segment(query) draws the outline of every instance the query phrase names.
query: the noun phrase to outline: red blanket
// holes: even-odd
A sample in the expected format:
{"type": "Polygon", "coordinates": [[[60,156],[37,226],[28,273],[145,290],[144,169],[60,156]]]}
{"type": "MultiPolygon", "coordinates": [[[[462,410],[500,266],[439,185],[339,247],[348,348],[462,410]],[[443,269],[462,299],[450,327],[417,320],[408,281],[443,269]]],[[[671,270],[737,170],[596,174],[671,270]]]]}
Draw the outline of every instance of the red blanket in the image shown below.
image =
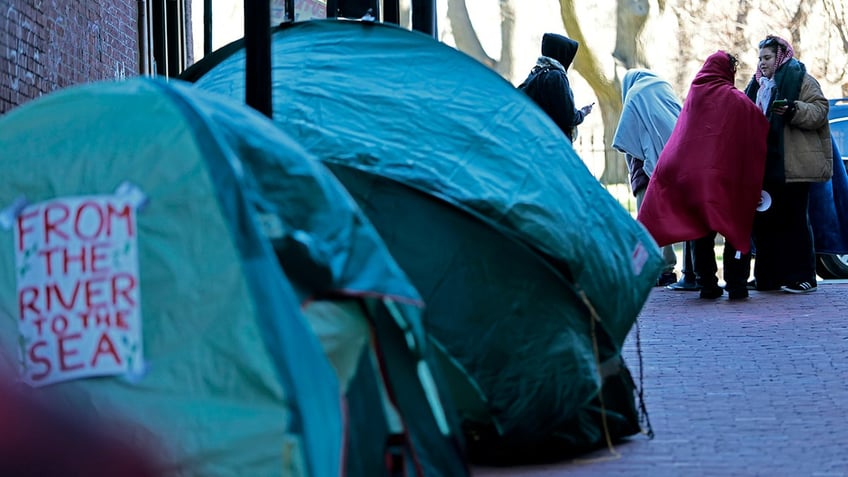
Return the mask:
{"type": "Polygon", "coordinates": [[[729,57],[724,51],[718,51],[709,57],[694,79],[675,127],[659,158],[637,218],[650,232],[659,246],[703,237],[711,231],[719,232],[734,247],[745,254],[750,250],[750,238],[757,205],[760,200],[766,154],[766,142],[769,124],[761,110],[733,85],[734,74],[729,57]]]}

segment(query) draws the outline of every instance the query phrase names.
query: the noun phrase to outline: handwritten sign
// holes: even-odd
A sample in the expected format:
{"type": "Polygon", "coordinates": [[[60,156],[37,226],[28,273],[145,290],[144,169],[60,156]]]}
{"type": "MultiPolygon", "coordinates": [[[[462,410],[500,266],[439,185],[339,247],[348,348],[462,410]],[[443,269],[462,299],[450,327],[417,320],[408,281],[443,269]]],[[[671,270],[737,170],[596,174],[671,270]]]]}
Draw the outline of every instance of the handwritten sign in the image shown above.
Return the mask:
{"type": "Polygon", "coordinates": [[[20,211],[14,224],[16,261],[19,343],[21,374],[26,382],[38,386],[78,378],[140,372],[143,367],[136,214],[130,197],[116,195],[63,197],[27,206],[20,211]]]}

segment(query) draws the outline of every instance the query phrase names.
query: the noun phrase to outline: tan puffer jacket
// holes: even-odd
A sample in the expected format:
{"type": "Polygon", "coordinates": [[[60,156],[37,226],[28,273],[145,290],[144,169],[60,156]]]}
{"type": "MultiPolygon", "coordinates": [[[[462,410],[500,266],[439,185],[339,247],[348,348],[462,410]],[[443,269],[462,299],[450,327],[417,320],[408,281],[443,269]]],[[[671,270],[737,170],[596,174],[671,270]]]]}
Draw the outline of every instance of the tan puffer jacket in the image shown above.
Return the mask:
{"type": "Polygon", "coordinates": [[[830,130],[828,120],[829,104],[817,80],[808,74],[804,75],[798,99],[795,103],[797,110],[791,121],[784,127],[784,162],[786,182],[823,182],[831,179],[833,168],[833,156],[830,130]]]}

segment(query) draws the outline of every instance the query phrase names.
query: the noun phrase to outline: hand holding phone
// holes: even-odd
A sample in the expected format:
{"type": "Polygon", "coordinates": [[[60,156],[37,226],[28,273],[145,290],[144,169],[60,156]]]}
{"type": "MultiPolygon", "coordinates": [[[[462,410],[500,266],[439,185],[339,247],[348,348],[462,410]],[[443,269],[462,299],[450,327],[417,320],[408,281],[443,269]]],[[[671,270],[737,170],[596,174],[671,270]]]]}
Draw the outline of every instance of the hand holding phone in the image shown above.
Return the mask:
{"type": "Polygon", "coordinates": [[[789,101],[786,99],[777,99],[773,101],[769,112],[777,116],[783,116],[788,110],[789,101]]]}

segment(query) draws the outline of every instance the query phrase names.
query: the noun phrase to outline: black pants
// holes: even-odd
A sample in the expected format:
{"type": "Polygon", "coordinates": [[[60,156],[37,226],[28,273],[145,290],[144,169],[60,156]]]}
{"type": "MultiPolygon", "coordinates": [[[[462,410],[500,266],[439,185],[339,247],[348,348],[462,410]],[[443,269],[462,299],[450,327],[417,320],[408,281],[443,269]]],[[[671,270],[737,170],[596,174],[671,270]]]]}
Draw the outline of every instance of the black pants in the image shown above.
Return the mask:
{"type": "MultiPolygon", "coordinates": [[[[718,287],[717,266],[715,252],[715,244],[716,232],[712,232],[706,236],[693,241],[693,262],[697,284],[706,289],[718,287]]],[[[737,250],[725,240],[723,254],[723,267],[726,290],[730,293],[746,290],[748,277],[750,273],[751,254],[742,254],[737,258],[737,250]]]]}
{"type": "Polygon", "coordinates": [[[683,247],[681,271],[685,280],[689,282],[693,282],[696,280],[693,259],[694,254],[693,245],[694,241],[685,241],[683,247]]]}
{"type": "Polygon", "coordinates": [[[808,215],[809,183],[790,183],[765,187],[772,199],[772,207],[755,215],[753,236],[756,256],[754,267],[754,273],[758,289],[776,289],[783,285],[806,281],[816,284],[815,253],[812,230],[808,215]]]}

